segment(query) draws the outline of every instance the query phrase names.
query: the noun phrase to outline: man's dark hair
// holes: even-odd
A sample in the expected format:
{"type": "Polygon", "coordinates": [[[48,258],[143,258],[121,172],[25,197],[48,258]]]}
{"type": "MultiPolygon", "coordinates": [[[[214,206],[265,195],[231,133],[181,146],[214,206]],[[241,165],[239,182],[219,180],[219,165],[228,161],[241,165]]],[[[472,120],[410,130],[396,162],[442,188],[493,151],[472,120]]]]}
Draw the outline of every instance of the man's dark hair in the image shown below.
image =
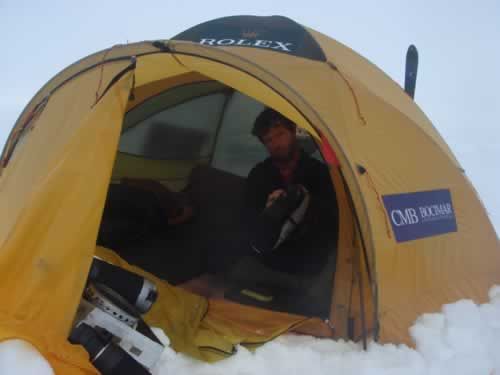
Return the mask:
{"type": "Polygon", "coordinates": [[[275,125],[279,124],[284,126],[291,131],[295,131],[296,127],[295,123],[290,120],[282,115],[271,108],[266,108],[256,119],[252,130],[252,134],[260,139],[275,125]]]}

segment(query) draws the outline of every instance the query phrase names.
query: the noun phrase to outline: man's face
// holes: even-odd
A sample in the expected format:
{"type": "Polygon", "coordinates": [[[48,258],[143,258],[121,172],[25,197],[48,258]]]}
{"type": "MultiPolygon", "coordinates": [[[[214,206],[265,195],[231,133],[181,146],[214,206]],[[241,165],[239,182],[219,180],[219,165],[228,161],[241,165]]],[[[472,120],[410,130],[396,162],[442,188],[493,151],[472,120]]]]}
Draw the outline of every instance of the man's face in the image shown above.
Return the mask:
{"type": "Polygon", "coordinates": [[[285,126],[279,123],[275,123],[263,137],[262,135],[262,141],[269,153],[271,158],[278,161],[287,161],[292,158],[296,149],[296,135],[294,130],[290,130],[285,126]]]}

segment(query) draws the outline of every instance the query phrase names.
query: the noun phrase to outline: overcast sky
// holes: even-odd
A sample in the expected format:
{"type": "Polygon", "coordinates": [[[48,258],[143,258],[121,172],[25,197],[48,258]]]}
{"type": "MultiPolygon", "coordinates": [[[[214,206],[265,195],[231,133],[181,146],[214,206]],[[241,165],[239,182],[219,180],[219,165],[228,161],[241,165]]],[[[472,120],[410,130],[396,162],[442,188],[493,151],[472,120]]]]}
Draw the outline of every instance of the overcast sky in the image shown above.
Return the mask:
{"type": "Polygon", "coordinates": [[[3,51],[0,60],[0,145],[4,144],[10,130],[23,108],[40,87],[66,66],[87,55],[115,44],[155,39],[166,39],[198,23],[223,16],[243,14],[260,15],[284,15],[326,34],[349,46],[373,62],[399,83],[403,83],[405,53],[409,44],[415,44],[420,51],[420,62],[415,99],[449,144],[480,194],[499,233],[500,229],[500,118],[500,0],[410,1],[385,0],[377,1],[279,1],[263,0],[241,1],[183,1],[179,0],[149,1],[50,1],[0,0],[0,32],[3,51]]]}

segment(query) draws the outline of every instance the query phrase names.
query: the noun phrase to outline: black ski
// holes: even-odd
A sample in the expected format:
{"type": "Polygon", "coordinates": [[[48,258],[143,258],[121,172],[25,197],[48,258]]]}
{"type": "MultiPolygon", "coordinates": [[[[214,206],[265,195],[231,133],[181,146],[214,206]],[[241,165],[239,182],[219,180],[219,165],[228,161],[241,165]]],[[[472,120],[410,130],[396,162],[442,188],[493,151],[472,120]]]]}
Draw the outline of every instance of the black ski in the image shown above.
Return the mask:
{"type": "Polygon", "coordinates": [[[418,66],[418,53],[417,49],[414,45],[410,45],[407,51],[406,58],[405,86],[405,90],[408,95],[413,99],[415,94],[416,82],[418,66]]]}

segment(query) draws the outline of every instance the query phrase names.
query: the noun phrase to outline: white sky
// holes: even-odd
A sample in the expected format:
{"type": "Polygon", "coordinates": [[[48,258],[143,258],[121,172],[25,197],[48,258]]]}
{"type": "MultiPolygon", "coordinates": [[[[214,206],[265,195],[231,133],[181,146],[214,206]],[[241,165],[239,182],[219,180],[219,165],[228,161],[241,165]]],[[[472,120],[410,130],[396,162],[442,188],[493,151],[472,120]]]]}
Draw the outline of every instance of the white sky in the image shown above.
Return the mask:
{"type": "Polygon", "coordinates": [[[414,43],[421,52],[415,99],[449,144],[468,174],[483,200],[498,232],[500,232],[500,168],[497,163],[500,159],[500,53],[498,47],[500,39],[500,0],[401,1],[395,0],[341,2],[321,0],[295,1],[272,1],[268,0],[234,1],[217,0],[207,1],[115,1],[52,1],[0,0],[0,32],[3,51],[0,61],[1,82],[0,99],[0,146],[4,142],[17,117],[27,103],[40,87],[66,66],[87,55],[115,44],[155,39],[166,39],[198,23],[224,16],[241,14],[264,15],[284,15],[326,34],[349,46],[376,64],[401,85],[404,79],[404,59],[408,45],[414,43]]]}

